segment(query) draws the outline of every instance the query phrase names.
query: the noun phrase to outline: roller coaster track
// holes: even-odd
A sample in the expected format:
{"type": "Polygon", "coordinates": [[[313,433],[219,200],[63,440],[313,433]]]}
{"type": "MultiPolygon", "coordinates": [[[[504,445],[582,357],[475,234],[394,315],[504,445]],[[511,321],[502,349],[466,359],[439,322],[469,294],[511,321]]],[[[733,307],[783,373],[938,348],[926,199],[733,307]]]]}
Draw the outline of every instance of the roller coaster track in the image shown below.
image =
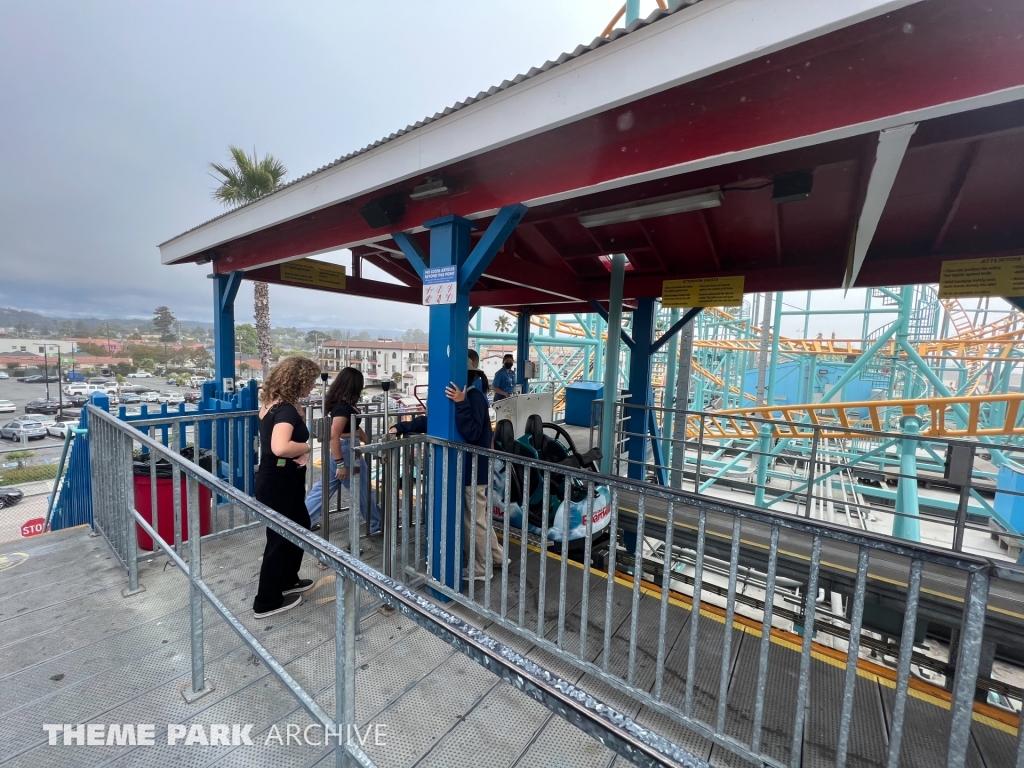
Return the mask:
{"type": "MultiPolygon", "coordinates": [[[[715,439],[756,439],[759,435],[760,423],[748,419],[784,420],[788,424],[773,424],[775,438],[809,438],[814,435],[810,425],[821,426],[820,438],[850,438],[859,436],[856,430],[891,432],[898,417],[915,415],[922,420],[920,434],[925,437],[952,438],[1015,436],[1024,435],[1021,410],[1024,393],[993,395],[809,404],[789,406],[762,406],[723,410],[704,414],[704,437],[715,439]]],[[[687,416],[687,433],[695,438],[700,432],[700,415],[687,416]]]]}

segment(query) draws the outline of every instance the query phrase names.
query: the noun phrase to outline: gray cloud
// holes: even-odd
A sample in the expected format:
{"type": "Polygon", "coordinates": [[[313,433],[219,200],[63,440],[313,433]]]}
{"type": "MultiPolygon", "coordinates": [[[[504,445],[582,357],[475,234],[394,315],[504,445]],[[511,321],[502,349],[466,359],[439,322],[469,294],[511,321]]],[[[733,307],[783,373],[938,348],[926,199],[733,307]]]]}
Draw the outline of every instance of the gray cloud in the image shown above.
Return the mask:
{"type": "MultiPolygon", "coordinates": [[[[71,315],[146,316],[159,304],[171,306],[179,317],[206,321],[213,313],[206,266],[160,267],[156,244],[222,211],[209,195],[215,183],[206,172],[208,161],[224,159],[229,142],[276,154],[295,177],[593,38],[616,10],[617,0],[394,1],[389,3],[257,2],[32,2],[27,0],[0,5],[0,144],[5,165],[0,177],[0,305],[71,315]]],[[[427,326],[424,309],[273,286],[272,318],[278,324],[427,326]]],[[[252,290],[240,294],[238,319],[248,318],[252,290]]]]}

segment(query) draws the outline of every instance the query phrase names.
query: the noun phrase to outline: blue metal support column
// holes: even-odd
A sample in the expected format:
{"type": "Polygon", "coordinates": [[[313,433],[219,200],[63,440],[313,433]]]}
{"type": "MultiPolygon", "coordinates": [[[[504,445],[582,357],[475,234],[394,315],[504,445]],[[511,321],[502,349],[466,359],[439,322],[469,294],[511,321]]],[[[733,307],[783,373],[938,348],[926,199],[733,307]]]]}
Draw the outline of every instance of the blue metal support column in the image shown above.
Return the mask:
{"type": "MultiPolygon", "coordinates": [[[[513,205],[501,209],[475,247],[470,250],[470,232],[477,227],[469,220],[451,215],[424,223],[430,234],[429,263],[412,238],[401,232],[392,236],[421,278],[427,268],[457,267],[456,303],[430,306],[427,433],[448,441],[464,442],[455,425],[455,404],[446,397],[445,390],[450,381],[461,387],[466,387],[470,291],[526,211],[525,205],[513,205]]],[[[457,531],[462,522],[455,512],[463,507],[458,501],[463,492],[463,478],[458,475],[455,450],[437,449],[432,453],[434,493],[431,511],[432,519],[432,576],[449,588],[459,590],[462,582],[462,555],[456,551],[457,531]],[[445,463],[449,469],[445,478],[445,463]]]]}
{"type": "Polygon", "coordinates": [[[630,364],[628,386],[629,398],[627,406],[640,406],[636,408],[627,407],[624,430],[632,435],[627,439],[627,452],[629,460],[627,475],[633,479],[644,480],[648,440],[647,417],[646,408],[653,405],[653,391],[651,385],[653,345],[657,311],[654,298],[640,298],[632,314],[633,342],[630,364]]]}
{"type": "MultiPolygon", "coordinates": [[[[603,403],[601,417],[601,446],[602,455],[600,470],[602,474],[610,475],[612,470],[615,446],[615,404],[619,395],[618,383],[623,293],[624,288],[625,254],[613,254],[612,259],[608,314],[605,318],[608,325],[608,329],[604,367],[603,394],[603,403]]],[[[598,304],[595,308],[602,315],[602,309],[598,304]]]]}
{"type": "Polygon", "coordinates": [[[525,362],[530,361],[530,332],[531,314],[525,311],[517,314],[517,342],[516,365],[516,383],[522,387],[522,392],[527,394],[530,385],[525,377],[525,362]]]}
{"type": "Polygon", "coordinates": [[[243,271],[235,271],[228,274],[215,274],[211,276],[214,288],[214,334],[215,348],[214,357],[216,390],[222,390],[224,379],[229,378],[233,380],[235,376],[235,335],[234,302],[243,277],[243,271]]]}

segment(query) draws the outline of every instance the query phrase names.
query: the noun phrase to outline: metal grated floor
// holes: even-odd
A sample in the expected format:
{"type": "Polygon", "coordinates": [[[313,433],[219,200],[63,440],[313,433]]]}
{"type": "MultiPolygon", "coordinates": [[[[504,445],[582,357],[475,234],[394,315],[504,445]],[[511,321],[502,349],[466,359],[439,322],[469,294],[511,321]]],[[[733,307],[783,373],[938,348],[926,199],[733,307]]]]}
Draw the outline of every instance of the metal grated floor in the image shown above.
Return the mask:
{"type": "MultiPolygon", "coordinates": [[[[145,593],[122,599],[125,574],[102,541],[83,528],[0,545],[0,763],[4,766],[333,766],[333,756],[322,747],[280,743],[267,735],[312,722],[293,698],[208,608],[206,635],[207,673],[216,690],[190,705],[179,694],[190,683],[186,580],[160,558],[139,567],[145,593]],[[50,747],[41,724],[50,722],[139,723],[157,722],[157,746],[50,747]],[[166,745],[167,723],[252,723],[253,747],[166,745]]],[[[367,744],[367,752],[383,768],[473,766],[600,768],[624,765],[608,749],[398,615],[373,614],[365,619],[357,646],[357,711],[360,722],[385,725],[384,744],[367,744]]],[[[263,542],[263,532],[256,530],[204,544],[204,572],[218,596],[237,613],[328,712],[333,712],[333,612],[322,608],[334,599],[333,577],[306,560],[303,574],[318,582],[303,606],[272,621],[252,622],[250,610],[263,542]]],[[[746,764],[659,713],[643,709],[626,696],[508,630],[477,620],[488,632],[717,766],[746,764]]],[[[811,700],[801,756],[804,767],[830,765],[837,731],[843,669],[816,659],[812,667],[811,700]]],[[[873,677],[860,676],[849,765],[884,765],[892,689],[873,677]]],[[[798,655],[788,646],[771,644],[764,739],[773,756],[788,762],[798,655]]],[[[726,730],[741,739],[749,736],[759,637],[753,631],[733,628],[726,730]]],[[[903,741],[903,765],[939,765],[948,712],[923,699],[911,697],[903,741]]],[[[569,565],[564,590],[558,581],[559,561],[548,560],[544,610],[545,636],[556,642],[559,593],[565,594],[564,650],[579,652],[583,569],[569,565]]],[[[701,613],[694,714],[713,722],[717,707],[724,625],[720,618],[701,613]]],[[[687,608],[669,605],[664,699],[675,704],[683,698],[691,614],[687,608]]],[[[635,683],[653,692],[659,600],[642,596],[635,651],[635,683]]],[[[539,553],[530,552],[526,565],[526,588],[520,596],[520,563],[510,566],[506,616],[518,622],[521,597],[525,626],[537,629],[539,553]]],[[[625,675],[630,649],[631,587],[617,582],[613,589],[611,672],[625,675]]],[[[1006,765],[1015,736],[975,720],[968,765],[989,768],[1006,765]]],[[[600,661],[605,615],[605,581],[591,577],[586,658],[600,661]]],[[[363,559],[379,561],[379,539],[365,541],[363,559]]],[[[343,516],[339,516],[331,540],[347,539],[343,516]]],[[[495,579],[489,604],[500,612],[500,587],[495,579]]],[[[449,606],[472,621],[469,608],[449,606]]]]}

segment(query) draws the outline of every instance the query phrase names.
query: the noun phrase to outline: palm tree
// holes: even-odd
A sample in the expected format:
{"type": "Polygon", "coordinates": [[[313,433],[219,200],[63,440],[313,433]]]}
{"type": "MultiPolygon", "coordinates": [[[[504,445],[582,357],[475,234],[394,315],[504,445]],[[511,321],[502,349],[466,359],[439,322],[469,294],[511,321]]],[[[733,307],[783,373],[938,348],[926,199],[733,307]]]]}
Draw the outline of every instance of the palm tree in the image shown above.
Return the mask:
{"type": "MultiPolygon", "coordinates": [[[[255,200],[274,191],[280,184],[287,171],[282,162],[269,154],[258,160],[255,149],[251,158],[242,149],[231,145],[229,149],[234,165],[222,165],[211,161],[210,165],[218,175],[213,176],[220,183],[212,196],[227,207],[232,208],[255,200]]],[[[270,358],[272,351],[270,331],[269,287],[266,282],[254,282],[254,316],[257,335],[257,345],[265,378],[269,374],[270,358]]]]}
{"type": "Polygon", "coordinates": [[[498,332],[508,332],[512,327],[512,323],[509,317],[504,314],[500,314],[495,322],[495,327],[498,332]]]}

